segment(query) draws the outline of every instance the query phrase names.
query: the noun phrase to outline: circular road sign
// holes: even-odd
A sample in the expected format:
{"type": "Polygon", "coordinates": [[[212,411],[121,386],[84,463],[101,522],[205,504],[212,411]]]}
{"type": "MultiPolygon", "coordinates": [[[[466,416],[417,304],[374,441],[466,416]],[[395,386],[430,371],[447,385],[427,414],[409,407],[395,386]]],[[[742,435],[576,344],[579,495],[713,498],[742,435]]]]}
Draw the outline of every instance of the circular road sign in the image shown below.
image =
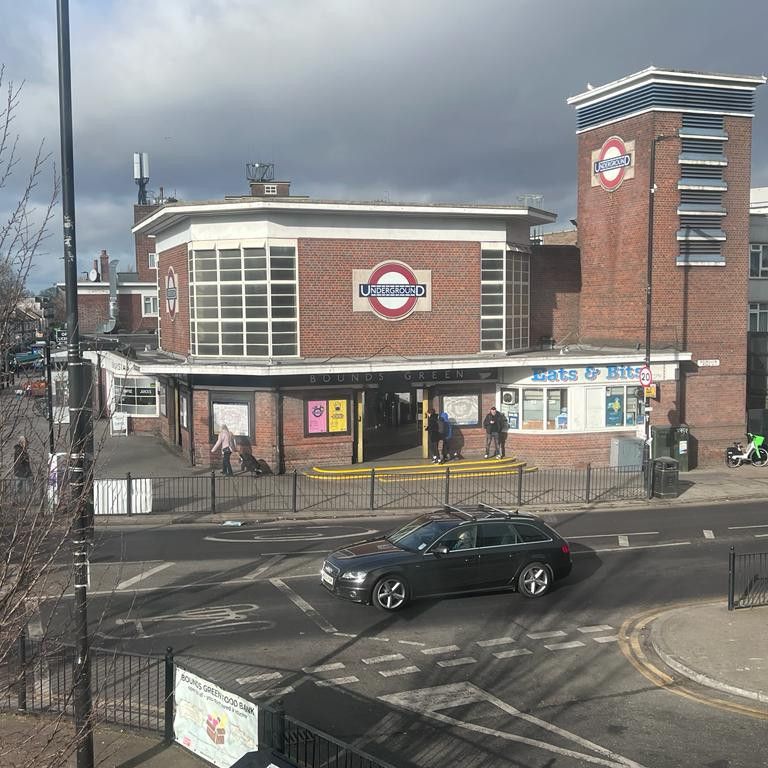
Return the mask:
{"type": "Polygon", "coordinates": [[[610,136],[603,144],[599,151],[598,158],[595,164],[595,172],[602,187],[608,191],[614,191],[621,185],[627,169],[631,163],[631,157],[622,139],[617,136],[610,136]]]}
{"type": "Polygon", "coordinates": [[[639,377],[640,383],[643,387],[647,387],[652,385],[653,381],[651,370],[649,367],[645,366],[640,369],[639,373],[639,377]]]}

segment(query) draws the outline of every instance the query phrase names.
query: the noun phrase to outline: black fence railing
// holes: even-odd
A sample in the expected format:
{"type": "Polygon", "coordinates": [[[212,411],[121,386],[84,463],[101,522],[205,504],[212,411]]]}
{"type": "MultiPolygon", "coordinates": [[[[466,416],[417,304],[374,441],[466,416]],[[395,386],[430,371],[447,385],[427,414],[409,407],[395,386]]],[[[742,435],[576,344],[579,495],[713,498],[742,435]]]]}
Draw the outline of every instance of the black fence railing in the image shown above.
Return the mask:
{"type": "Polygon", "coordinates": [[[729,556],[728,609],[762,606],[768,605],[768,552],[736,554],[733,546],[730,547],[729,556]]]}
{"type": "Polygon", "coordinates": [[[201,476],[145,478],[132,477],[130,473],[124,478],[101,479],[104,512],[118,509],[125,514],[148,512],[187,515],[220,513],[233,515],[249,512],[298,513],[310,511],[329,512],[340,511],[418,509],[444,504],[457,504],[479,502],[510,506],[586,503],[647,498],[646,476],[641,467],[587,467],[580,469],[552,468],[465,472],[447,469],[439,474],[389,472],[372,469],[368,472],[345,475],[313,476],[295,471],[285,475],[238,475],[227,477],[213,473],[201,476]],[[110,492],[119,503],[109,504],[110,492]]]}

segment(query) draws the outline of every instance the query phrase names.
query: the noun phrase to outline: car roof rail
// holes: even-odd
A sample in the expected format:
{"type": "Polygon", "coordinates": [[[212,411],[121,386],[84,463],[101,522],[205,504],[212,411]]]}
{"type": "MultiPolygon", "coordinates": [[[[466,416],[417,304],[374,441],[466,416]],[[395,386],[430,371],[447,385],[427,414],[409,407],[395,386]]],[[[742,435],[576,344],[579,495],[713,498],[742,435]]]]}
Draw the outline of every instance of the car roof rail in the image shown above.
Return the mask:
{"type": "Polygon", "coordinates": [[[445,503],[443,506],[444,510],[452,512],[457,515],[469,520],[475,520],[476,516],[467,511],[456,506],[445,503]]]}
{"type": "Polygon", "coordinates": [[[519,511],[517,508],[513,511],[507,510],[503,510],[484,503],[480,503],[479,506],[493,515],[499,515],[508,518],[514,516],[519,515],[519,511]]]}

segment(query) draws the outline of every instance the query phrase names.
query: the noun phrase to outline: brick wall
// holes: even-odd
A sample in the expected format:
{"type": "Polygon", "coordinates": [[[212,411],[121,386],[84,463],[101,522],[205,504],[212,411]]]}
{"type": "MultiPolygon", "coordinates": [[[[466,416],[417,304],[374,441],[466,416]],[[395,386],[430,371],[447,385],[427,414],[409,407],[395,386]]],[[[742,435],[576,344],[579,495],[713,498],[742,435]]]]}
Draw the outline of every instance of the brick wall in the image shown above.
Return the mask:
{"type": "Polygon", "coordinates": [[[300,310],[301,354],[309,357],[338,355],[367,357],[377,353],[410,355],[455,353],[460,354],[477,353],[480,348],[480,245],[476,243],[373,240],[299,239],[298,246],[300,289],[300,310]],[[387,259],[403,261],[414,269],[432,270],[432,309],[430,313],[415,312],[402,321],[387,321],[370,312],[352,312],[352,270],[370,268],[387,259]]]}
{"type": "Polygon", "coordinates": [[[531,260],[530,289],[530,333],[531,345],[535,347],[542,337],[551,337],[558,343],[575,340],[578,336],[581,282],[580,250],[574,246],[562,245],[546,245],[535,248],[531,260]]]}
{"type": "Polygon", "coordinates": [[[160,256],[162,266],[159,270],[158,281],[158,298],[160,321],[160,346],[165,351],[185,356],[190,354],[190,333],[189,290],[187,244],[182,244],[163,252],[160,256]],[[167,309],[166,284],[166,277],[171,266],[175,271],[177,287],[176,315],[172,318],[167,309]]]}
{"type": "Polygon", "coordinates": [[[102,294],[78,294],[78,312],[80,327],[80,333],[94,333],[102,325],[106,322],[109,316],[109,294],[106,292],[102,294]]]}
{"type": "Polygon", "coordinates": [[[156,332],[157,328],[157,317],[142,317],[142,310],[143,297],[137,294],[118,294],[118,320],[117,329],[130,332],[156,332]]]}
{"type": "MultiPolygon", "coordinates": [[[[155,252],[155,238],[140,234],[134,235],[135,243],[135,248],[136,270],[139,276],[139,280],[143,282],[150,282],[155,283],[158,278],[158,270],[149,268],[148,263],[148,253],[155,252]]],[[[134,205],[134,225],[148,216],[161,206],[156,205],[134,205]]]]}

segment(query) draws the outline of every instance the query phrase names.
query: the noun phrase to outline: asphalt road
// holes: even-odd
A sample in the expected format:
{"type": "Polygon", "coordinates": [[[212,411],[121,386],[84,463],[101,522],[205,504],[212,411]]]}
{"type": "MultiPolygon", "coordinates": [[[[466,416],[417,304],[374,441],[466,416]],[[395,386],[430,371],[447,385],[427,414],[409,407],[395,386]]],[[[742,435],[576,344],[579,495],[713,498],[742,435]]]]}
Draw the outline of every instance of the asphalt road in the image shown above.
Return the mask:
{"type": "MultiPolygon", "coordinates": [[[[575,571],[542,600],[528,601],[516,594],[490,594],[418,602],[394,616],[332,598],[318,582],[323,555],[334,548],[396,525],[399,520],[372,519],[259,524],[237,528],[195,526],[108,528],[99,531],[91,571],[90,615],[96,644],[157,653],[172,645],[182,664],[239,694],[264,703],[281,696],[289,713],[398,766],[525,766],[529,768],[568,768],[585,765],[666,767],[755,768],[768,765],[768,723],[656,688],[627,661],[618,638],[623,623],[645,610],[700,599],[725,599],[728,546],[742,552],[768,549],[768,517],[763,503],[678,508],[606,510],[545,517],[572,543],[575,571]]],[[[42,606],[42,624],[65,629],[72,601],[42,606]]]]}

